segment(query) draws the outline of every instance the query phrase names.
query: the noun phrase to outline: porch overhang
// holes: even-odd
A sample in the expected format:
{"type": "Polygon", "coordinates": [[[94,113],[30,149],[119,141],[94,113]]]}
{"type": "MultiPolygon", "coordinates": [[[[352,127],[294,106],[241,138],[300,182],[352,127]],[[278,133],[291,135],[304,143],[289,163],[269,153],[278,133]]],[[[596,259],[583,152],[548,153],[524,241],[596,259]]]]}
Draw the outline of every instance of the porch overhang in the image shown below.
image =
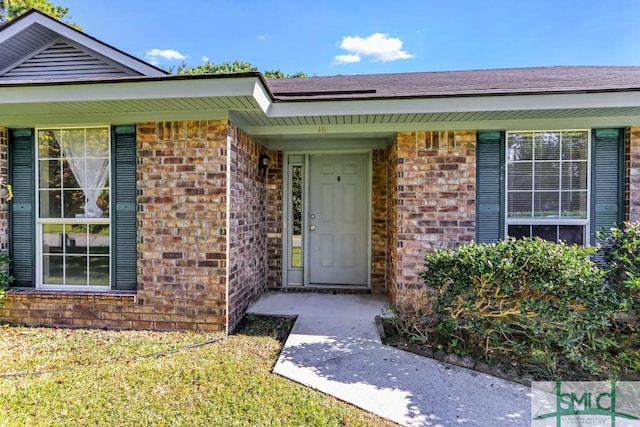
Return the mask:
{"type": "Polygon", "coordinates": [[[249,134],[259,139],[269,146],[271,141],[290,138],[299,139],[336,137],[363,138],[383,138],[399,131],[462,129],[531,129],[612,127],[640,125],[640,92],[636,89],[587,92],[495,94],[475,94],[448,96],[355,99],[283,100],[272,95],[266,82],[258,72],[233,75],[139,77],[104,80],[82,80],[47,82],[13,82],[0,84],[0,126],[7,127],[132,123],[150,121],[201,120],[228,118],[249,134]]]}

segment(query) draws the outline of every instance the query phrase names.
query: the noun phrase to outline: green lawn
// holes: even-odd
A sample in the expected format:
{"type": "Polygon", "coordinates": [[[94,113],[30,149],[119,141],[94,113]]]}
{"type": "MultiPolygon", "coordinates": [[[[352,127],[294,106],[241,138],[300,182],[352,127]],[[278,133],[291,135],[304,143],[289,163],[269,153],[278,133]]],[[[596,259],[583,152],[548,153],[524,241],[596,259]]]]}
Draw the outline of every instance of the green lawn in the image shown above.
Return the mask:
{"type": "Polygon", "coordinates": [[[98,330],[29,328],[0,326],[0,426],[220,426],[390,426],[395,425],[337,400],[270,373],[282,345],[274,337],[239,335],[229,336],[181,332],[110,331],[98,330]],[[186,345],[218,338],[222,340],[196,347],[170,352],[186,345]],[[169,351],[166,355],[149,357],[140,356],[169,351]]]}

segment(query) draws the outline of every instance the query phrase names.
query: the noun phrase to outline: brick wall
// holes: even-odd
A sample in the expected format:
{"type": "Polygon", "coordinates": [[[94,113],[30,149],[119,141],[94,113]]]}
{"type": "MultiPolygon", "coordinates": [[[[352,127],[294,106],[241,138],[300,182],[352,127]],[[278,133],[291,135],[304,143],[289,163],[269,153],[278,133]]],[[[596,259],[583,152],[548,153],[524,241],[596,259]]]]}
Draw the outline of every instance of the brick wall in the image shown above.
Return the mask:
{"type": "Polygon", "coordinates": [[[275,289],[281,288],[282,284],[283,253],[282,249],[283,237],[282,223],[283,217],[283,153],[280,151],[272,151],[268,153],[271,160],[267,174],[267,182],[266,186],[267,196],[267,248],[268,270],[268,288],[275,289]]]}
{"type": "Polygon", "coordinates": [[[153,329],[187,329],[194,328],[224,330],[226,322],[227,244],[227,134],[228,124],[226,120],[213,121],[140,123],[137,127],[138,155],[138,239],[139,272],[138,283],[138,300],[144,307],[154,307],[154,314],[142,317],[154,322],[153,329]]]}
{"type": "Polygon", "coordinates": [[[227,172],[228,132],[231,128],[226,120],[206,121],[143,123],[137,124],[138,162],[138,291],[130,294],[120,292],[92,293],[25,291],[13,291],[7,294],[2,316],[4,320],[17,323],[142,329],[227,330],[227,172]]]}
{"type": "Polygon", "coordinates": [[[228,130],[229,148],[229,250],[228,257],[229,261],[228,294],[228,330],[231,331],[243,316],[250,302],[263,293],[267,285],[267,212],[266,171],[259,171],[258,164],[260,156],[267,150],[231,123],[228,130]]]}
{"type": "Polygon", "coordinates": [[[399,289],[421,284],[417,273],[422,267],[425,252],[443,248],[454,248],[460,244],[472,241],[475,235],[475,131],[443,131],[439,132],[399,132],[390,152],[390,168],[395,164],[395,149],[397,157],[395,190],[390,174],[389,193],[397,205],[391,207],[389,217],[390,227],[397,226],[397,253],[390,255],[391,266],[396,265],[395,285],[399,289]],[[395,254],[396,260],[391,260],[395,254]]]}
{"type": "MultiPolygon", "coordinates": [[[[8,164],[8,129],[0,127],[0,182],[4,184],[8,184],[8,172],[7,168],[8,164]]],[[[0,251],[4,252],[8,251],[8,205],[5,197],[0,197],[0,251]]]]}
{"type": "Polygon", "coordinates": [[[625,130],[625,207],[626,214],[625,219],[629,221],[636,221],[640,220],[640,127],[630,127],[625,130]]]}
{"type": "Polygon", "coordinates": [[[386,293],[387,285],[386,281],[387,259],[387,218],[388,166],[386,150],[381,149],[373,150],[372,157],[372,221],[371,240],[372,244],[371,253],[371,276],[372,292],[377,293],[386,293]]]}
{"type": "Polygon", "coordinates": [[[395,301],[398,288],[398,252],[400,244],[398,240],[398,181],[402,176],[402,172],[398,172],[398,140],[397,136],[387,150],[387,177],[388,181],[387,186],[388,191],[387,200],[386,216],[387,224],[387,273],[386,277],[387,283],[387,289],[391,298],[395,301]]]}

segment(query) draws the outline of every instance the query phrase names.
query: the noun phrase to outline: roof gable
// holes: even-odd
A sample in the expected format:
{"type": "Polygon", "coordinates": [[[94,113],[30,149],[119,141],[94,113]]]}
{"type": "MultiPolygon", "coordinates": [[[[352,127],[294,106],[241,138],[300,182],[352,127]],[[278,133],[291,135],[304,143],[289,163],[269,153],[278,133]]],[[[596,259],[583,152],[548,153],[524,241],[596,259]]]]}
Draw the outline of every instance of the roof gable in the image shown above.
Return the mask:
{"type": "Polygon", "coordinates": [[[52,80],[57,79],[132,76],[162,76],[168,73],[102,42],[48,16],[36,10],[31,10],[17,19],[0,27],[0,80],[52,80]]]}

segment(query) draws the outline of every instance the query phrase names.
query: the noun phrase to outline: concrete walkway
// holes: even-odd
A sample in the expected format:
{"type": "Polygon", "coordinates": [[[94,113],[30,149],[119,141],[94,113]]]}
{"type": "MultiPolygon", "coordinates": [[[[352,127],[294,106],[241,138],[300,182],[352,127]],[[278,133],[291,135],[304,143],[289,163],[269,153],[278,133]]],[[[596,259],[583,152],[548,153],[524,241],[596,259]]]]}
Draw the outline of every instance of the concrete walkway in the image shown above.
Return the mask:
{"type": "Polygon", "coordinates": [[[470,370],[446,364],[381,344],[375,325],[374,316],[381,314],[388,301],[385,297],[373,295],[340,295],[309,293],[266,293],[250,307],[249,312],[257,314],[299,315],[274,369],[275,373],[343,400],[385,418],[406,426],[446,426],[457,425],[480,426],[530,426],[530,409],[529,388],[470,370]]]}

